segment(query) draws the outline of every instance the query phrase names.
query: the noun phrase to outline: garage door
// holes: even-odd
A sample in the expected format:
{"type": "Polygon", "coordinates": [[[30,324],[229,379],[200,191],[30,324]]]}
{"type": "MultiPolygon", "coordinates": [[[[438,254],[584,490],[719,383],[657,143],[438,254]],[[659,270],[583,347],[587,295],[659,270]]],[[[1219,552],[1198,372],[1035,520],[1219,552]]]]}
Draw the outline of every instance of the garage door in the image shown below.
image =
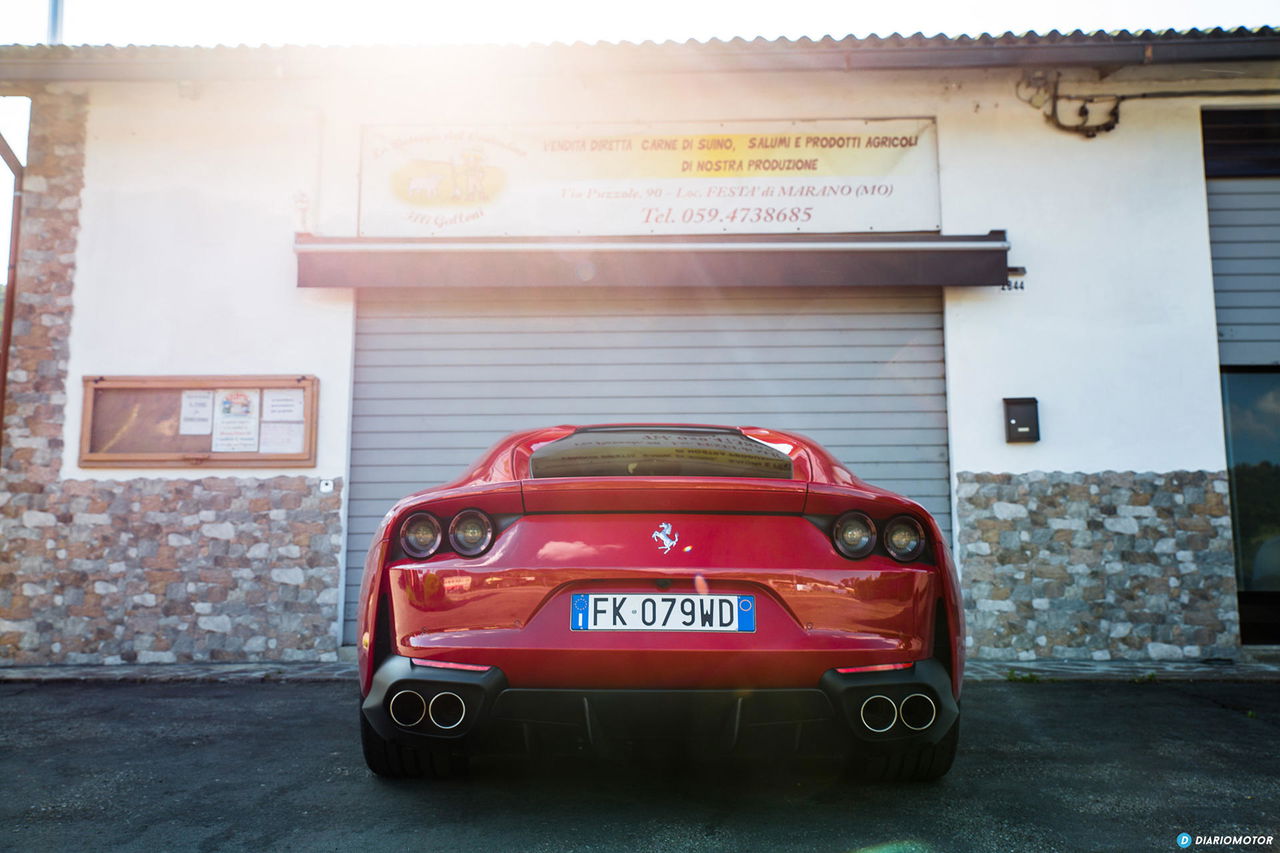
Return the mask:
{"type": "Polygon", "coordinates": [[[1208,181],[1209,214],[1220,356],[1222,366],[1280,364],[1280,177],[1215,179],[1208,181]]]}
{"type": "Polygon", "coordinates": [[[355,642],[355,606],[364,556],[370,536],[390,504],[407,493],[454,478],[486,448],[512,430],[564,423],[667,421],[757,425],[800,432],[824,444],[862,478],[919,500],[950,534],[950,512],[941,290],[935,288],[811,289],[708,289],[673,291],[530,291],[461,295],[455,292],[360,291],[357,312],[344,643],[355,642]]]}

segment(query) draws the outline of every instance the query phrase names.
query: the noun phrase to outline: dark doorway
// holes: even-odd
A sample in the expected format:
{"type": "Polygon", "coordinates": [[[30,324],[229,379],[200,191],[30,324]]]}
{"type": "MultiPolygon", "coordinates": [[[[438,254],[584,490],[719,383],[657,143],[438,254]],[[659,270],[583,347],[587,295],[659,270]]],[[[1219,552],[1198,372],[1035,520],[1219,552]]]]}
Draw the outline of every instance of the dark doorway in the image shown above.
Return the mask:
{"type": "Polygon", "coordinates": [[[1241,641],[1246,644],[1280,644],[1280,367],[1274,368],[1224,368],[1222,378],[1231,504],[1241,624],[1241,641]]]}

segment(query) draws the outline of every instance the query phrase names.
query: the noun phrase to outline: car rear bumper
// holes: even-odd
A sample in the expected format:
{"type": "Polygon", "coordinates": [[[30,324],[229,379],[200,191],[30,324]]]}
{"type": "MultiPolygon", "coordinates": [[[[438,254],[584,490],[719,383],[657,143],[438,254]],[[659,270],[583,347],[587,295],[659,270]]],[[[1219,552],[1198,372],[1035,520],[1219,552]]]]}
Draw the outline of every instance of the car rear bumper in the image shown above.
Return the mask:
{"type": "Polygon", "coordinates": [[[901,670],[843,673],[829,669],[813,687],[773,689],[546,689],[510,688],[501,670],[470,671],[415,665],[408,657],[390,656],[377,670],[361,710],[380,737],[412,745],[464,748],[472,752],[583,752],[613,756],[635,742],[653,739],[680,740],[710,754],[766,750],[808,755],[836,755],[851,748],[870,753],[923,746],[939,742],[959,716],[949,674],[938,660],[923,660],[901,670]]]}

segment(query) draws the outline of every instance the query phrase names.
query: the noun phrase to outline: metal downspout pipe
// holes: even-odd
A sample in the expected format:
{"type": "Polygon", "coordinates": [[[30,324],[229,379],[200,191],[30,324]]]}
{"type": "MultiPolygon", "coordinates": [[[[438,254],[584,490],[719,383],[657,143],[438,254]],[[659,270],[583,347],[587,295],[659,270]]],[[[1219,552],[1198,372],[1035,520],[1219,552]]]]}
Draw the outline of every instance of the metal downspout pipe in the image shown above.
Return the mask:
{"type": "Polygon", "coordinates": [[[0,156],[14,175],[14,185],[9,252],[2,322],[0,326],[0,448],[3,447],[5,434],[4,423],[4,410],[7,397],[7,380],[14,313],[16,302],[17,271],[22,204],[24,167],[0,133],[0,156]]]}

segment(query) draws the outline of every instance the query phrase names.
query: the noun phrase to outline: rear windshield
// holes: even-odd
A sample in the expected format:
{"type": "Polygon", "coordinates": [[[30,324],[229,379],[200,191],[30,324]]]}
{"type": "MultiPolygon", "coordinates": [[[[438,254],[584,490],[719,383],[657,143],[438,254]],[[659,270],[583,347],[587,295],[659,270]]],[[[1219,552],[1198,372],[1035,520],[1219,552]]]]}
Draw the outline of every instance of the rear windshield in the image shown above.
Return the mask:
{"type": "Polygon", "coordinates": [[[583,430],[540,447],[532,453],[530,462],[532,478],[658,476],[714,477],[792,479],[792,461],[788,455],[764,443],[735,432],[716,430],[609,429],[605,430],[583,430]]]}

